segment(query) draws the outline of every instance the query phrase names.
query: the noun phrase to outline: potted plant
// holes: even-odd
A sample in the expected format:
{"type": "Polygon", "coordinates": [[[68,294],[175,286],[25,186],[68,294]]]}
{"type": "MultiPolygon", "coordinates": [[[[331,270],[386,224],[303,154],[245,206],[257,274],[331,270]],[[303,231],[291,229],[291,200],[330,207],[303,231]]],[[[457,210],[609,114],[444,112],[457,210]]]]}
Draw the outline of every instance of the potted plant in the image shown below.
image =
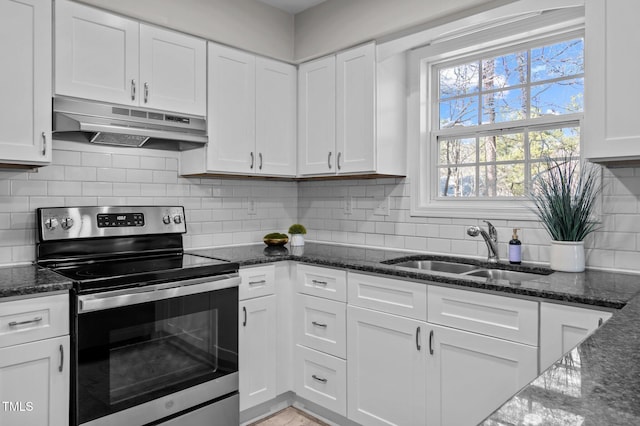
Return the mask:
{"type": "Polygon", "coordinates": [[[289,227],[288,233],[291,235],[290,244],[292,246],[304,246],[304,239],[303,235],[307,232],[305,227],[300,224],[294,224],[289,227]]]}
{"type": "Polygon", "coordinates": [[[552,239],[550,257],[550,267],[555,270],[569,272],[582,272],[585,268],[584,238],[599,227],[594,217],[598,197],[602,189],[599,170],[594,164],[578,161],[565,157],[557,160],[553,159],[547,159],[548,170],[540,174],[534,181],[530,197],[535,206],[533,210],[552,239]]]}

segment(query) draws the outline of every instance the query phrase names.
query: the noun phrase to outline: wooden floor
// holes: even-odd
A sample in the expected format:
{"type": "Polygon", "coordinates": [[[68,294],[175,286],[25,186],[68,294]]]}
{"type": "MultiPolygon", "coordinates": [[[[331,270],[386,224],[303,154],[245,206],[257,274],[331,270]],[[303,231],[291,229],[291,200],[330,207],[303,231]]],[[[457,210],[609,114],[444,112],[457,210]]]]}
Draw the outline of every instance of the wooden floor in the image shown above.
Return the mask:
{"type": "Polygon", "coordinates": [[[293,407],[289,407],[266,418],[251,424],[248,426],[328,426],[327,424],[293,407]]]}

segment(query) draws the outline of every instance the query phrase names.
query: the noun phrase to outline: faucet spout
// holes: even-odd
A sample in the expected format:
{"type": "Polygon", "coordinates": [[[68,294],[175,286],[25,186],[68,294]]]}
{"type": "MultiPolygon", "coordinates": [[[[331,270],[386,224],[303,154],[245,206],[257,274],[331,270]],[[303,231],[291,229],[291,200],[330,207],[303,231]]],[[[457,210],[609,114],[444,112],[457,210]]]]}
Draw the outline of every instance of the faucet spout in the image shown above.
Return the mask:
{"type": "Polygon", "coordinates": [[[484,221],[487,225],[489,232],[485,231],[482,227],[476,226],[470,226],[467,230],[467,235],[474,237],[481,235],[486,243],[488,251],[488,256],[487,261],[491,263],[497,263],[499,259],[497,243],[498,239],[497,235],[497,231],[493,225],[488,221],[484,221]]]}

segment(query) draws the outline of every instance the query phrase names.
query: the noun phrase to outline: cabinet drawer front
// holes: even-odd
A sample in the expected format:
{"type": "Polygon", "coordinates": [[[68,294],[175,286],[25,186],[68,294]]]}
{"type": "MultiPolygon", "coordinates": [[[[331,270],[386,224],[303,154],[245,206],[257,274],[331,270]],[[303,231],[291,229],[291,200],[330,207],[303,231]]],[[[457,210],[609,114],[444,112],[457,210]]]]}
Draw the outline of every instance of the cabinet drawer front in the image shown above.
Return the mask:
{"type": "Polygon", "coordinates": [[[0,347],[5,347],[37,340],[65,335],[69,334],[69,297],[67,293],[53,296],[37,297],[15,301],[0,303],[0,347]]]}
{"type": "Polygon", "coordinates": [[[425,321],[427,317],[427,288],[425,284],[354,273],[349,273],[348,300],[349,304],[381,311],[425,321]]]}
{"type": "Polygon", "coordinates": [[[309,265],[297,264],[297,273],[296,288],[298,292],[344,302],[346,301],[346,272],[341,270],[311,266],[309,265]]]}
{"type": "Polygon", "coordinates": [[[296,307],[295,330],[297,343],[344,359],[346,355],[346,303],[338,302],[306,295],[296,294],[296,307]]]}
{"type": "Polygon", "coordinates": [[[297,394],[307,399],[341,415],[346,417],[346,361],[299,345],[295,346],[295,384],[294,389],[297,394]]]}
{"type": "Polygon", "coordinates": [[[535,346],[538,346],[538,303],[520,299],[462,290],[433,286],[428,286],[428,322],[447,326],[535,346]]]}
{"type": "Polygon", "coordinates": [[[239,270],[239,274],[241,278],[241,283],[239,287],[239,300],[244,300],[256,297],[271,295],[275,293],[275,265],[268,265],[239,270]]]}

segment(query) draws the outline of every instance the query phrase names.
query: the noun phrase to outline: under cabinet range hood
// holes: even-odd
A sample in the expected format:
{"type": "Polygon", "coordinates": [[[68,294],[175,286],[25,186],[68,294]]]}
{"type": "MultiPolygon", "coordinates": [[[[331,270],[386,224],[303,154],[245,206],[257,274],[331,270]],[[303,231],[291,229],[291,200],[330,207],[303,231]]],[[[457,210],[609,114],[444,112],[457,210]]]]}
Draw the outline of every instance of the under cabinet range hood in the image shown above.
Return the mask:
{"type": "Polygon", "coordinates": [[[206,120],[202,117],[182,114],[166,113],[161,111],[61,97],[53,97],[53,138],[66,140],[132,147],[139,147],[181,151],[201,147],[208,142],[206,120]]]}

